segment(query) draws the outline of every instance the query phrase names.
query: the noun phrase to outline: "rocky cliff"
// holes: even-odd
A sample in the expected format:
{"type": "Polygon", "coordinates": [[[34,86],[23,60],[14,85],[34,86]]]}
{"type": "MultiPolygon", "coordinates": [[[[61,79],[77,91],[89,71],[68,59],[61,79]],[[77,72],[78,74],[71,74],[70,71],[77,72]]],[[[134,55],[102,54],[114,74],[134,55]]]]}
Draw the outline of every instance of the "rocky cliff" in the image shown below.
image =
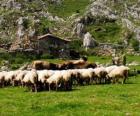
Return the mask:
{"type": "Polygon", "coordinates": [[[140,7],[139,9],[140,4],[140,0],[83,0],[1,0],[0,3],[0,44],[18,42],[16,43],[22,44],[24,39],[28,36],[28,38],[32,38],[48,33],[52,33],[57,36],[64,38],[73,40],[78,39],[83,41],[83,45],[87,48],[91,46],[93,47],[97,45],[94,43],[112,43],[124,45],[127,47],[131,47],[136,45],[135,43],[140,42],[140,7]],[[90,36],[87,39],[87,32],[90,36]]]}

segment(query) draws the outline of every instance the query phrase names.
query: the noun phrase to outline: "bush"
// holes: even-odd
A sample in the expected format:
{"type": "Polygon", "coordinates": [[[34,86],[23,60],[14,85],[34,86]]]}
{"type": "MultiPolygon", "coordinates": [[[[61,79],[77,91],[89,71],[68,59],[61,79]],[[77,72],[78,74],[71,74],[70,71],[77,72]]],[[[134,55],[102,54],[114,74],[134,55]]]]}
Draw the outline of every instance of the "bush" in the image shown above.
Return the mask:
{"type": "Polygon", "coordinates": [[[139,41],[135,39],[133,39],[132,42],[132,46],[135,51],[139,51],[139,41]]]}
{"type": "Polygon", "coordinates": [[[43,54],[41,57],[41,59],[54,59],[54,56],[49,54],[43,54]]]}
{"type": "Polygon", "coordinates": [[[79,50],[77,51],[81,50],[82,42],[81,40],[75,40],[71,42],[70,45],[70,49],[77,50],[79,50]]]}
{"type": "Polygon", "coordinates": [[[56,24],[52,21],[50,21],[45,18],[41,18],[40,24],[38,25],[36,25],[37,33],[40,34],[44,34],[49,33],[50,30],[48,30],[56,24]]]}

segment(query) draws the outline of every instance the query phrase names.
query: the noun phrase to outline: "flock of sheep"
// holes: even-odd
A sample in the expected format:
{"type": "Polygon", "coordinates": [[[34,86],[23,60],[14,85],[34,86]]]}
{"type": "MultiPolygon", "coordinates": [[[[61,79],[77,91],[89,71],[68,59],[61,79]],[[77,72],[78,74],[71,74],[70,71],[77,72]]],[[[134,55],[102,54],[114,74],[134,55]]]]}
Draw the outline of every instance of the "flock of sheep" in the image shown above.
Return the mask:
{"type": "MultiPolygon", "coordinates": [[[[52,70],[49,66],[48,68],[44,67],[44,61],[37,61],[33,62],[31,70],[24,70],[6,71],[0,72],[0,87],[11,86],[20,86],[29,88],[32,91],[36,91],[34,92],[45,90],[63,90],[67,91],[68,90],[72,90],[72,86],[75,85],[103,84],[112,83],[117,83],[121,81],[123,83],[125,83],[126,78],[127,80],[129,68],[125,66],[118,66],[114,65],[106,67],[99,67],[97,66],[93,68],[93,65],[88,65],[92,67],[86,67],[88,63],[87,64],[86,60],[78,60],[76,61],[70,61],[74,63],[71,63],[77,68],[68,68],[66,65],[68,63],[65,63],[65,68],[64,69],[60,69],[52,70]],[[78,70],[77,67],[79,64],[80,66],[80,68],[78,70]],[[41,67],[43,69],[40,69],[40,65],[41,67]],[[38,68],[39,65],[39,70],[38,68]]],[[[64,64],[61,64],[61,66],[64,65],[64,64]]]]}

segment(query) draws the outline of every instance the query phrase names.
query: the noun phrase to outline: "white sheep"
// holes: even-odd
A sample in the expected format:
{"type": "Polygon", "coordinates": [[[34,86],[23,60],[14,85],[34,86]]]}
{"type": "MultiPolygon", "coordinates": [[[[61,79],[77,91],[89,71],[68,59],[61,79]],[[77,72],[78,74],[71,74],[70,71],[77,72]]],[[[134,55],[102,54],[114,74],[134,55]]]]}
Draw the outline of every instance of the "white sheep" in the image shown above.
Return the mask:
{"type": "Polygon", "coordinates": [[[47,83],[49,87],[49,92],[51,89],[53,85],[53,89],[55,86],[56,92],[58,89],[58,87],[60,87],[63,81],[63,77],[62,76],[61,71],[56,71],[54,74],[47,79],[47,83]]]}
{"type": "Polygon", "coordinates": [[[20,71],[21,70],[17,70],[15,71],[10,71],[6,73],[5,78],[6,85],[8,85],[12,84],[13,86],[13,81],[16,77],[17,75],[20,71]]]}
{"type": "Polygon", "coordinates": [[[72,78],[74,75],[73,71],[71,70],[62,70],[61,73],[63,79],[63,83],[62,83],[64,86],[64,90],[71,90],[72,88],[72,78]]]}
{"type": "Polygon", "coordinates": [[[100,83],[101,84],[103,80],[103,83],[106,83],[107,79],[106,81],[107,78],[106,77],[108,73],[107,72],[105,68],[103,67],[100,67],[93,69],[95,73],[96,78],[95,79],[96,83],[100,83]]]}
{"type": "Polygon", "coordinates": [[[29,71],[25,70],[20,70],[17,75],[13,80],[13,84],[14,86],[17,85],[22,85],[22,83],[21,83],[24,77],[29,71]]]}
{"type": "Polygon", "coordinates": [[[33,92],[33,89],[36,93],[38,91],[37,86],[38,88],[38,78],[37,71],[35,69],[31,69],[33,70],[27,72],[22,81],[22,84],[25,84],[29,89],[30,87],[33,92]]]}
{"type": "Polygon", "coordinates": [[[127,79],[128,75],[129,68],[125,66],[120,66],[116,68],[111,71],[108,75],[108,76],[113,82],[114,83],[119,82],[120,79],[122,79],[122,84],[125,83],[126,79],[127,79]]]}
{"type": "Polygon", "coordinates": [[[108,73],[109,73],[114,69],[118,67],[119,66],[114,65],[106,67],[107,74],[108,73]]]}
{"type": "Polygon", "coordinates": [[[57,71],[51,70],[39,70],[38,72],[37,70],[39,84],[42,89],[43,86],[43,89],[47,89],[46,80],[57,71]]]}
{"type": "Polygon", "coordinates": [[[79,69],[70,69],[68,70],[72,72],[72,83],[74,84],[78,84],[78,83],[80,79],[80,74],[79,69]]]}
{"type": "Polygon", "coordinates": [[[80,76],[80,80],[79,80],[81,85],[82,84],[84,83],[82,82],[86,82],[87,84],[91,84],[95,76],[95,73],[93,69],[89,68],[90,69],[79,69],[80,76]]]}
{"type": "Polygon", "coordinates": [[[6,71],[2,71],[1,73],[0,71],[0,87],[4,87],[5,79],[6,71]]]}

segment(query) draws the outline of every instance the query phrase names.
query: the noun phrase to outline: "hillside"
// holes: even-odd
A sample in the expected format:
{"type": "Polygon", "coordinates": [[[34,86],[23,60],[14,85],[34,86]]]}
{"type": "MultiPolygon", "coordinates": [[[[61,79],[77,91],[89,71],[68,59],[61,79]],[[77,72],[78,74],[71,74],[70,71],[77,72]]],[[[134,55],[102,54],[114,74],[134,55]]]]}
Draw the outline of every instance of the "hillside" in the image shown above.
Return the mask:
{"type": "MultiPolygon", "coordinates": [[[[10,43],[16,40],[15,39],[24,37],[26,34],[30,36],[34,34],[38,36],[50,32],[59,37],[69,39],[76,39],[83,40],[86,33],[87,32],[94,38],[96,42],[101,43],[115,43],[121,45],[125,45],[127,49],[127,47],[134,47],[134,49],[138,50],[138,41],[140,41],[140,21],[139,23],[140,15],[140,7],[139,9],[140,1],[138,0],[123,0],[125,1],[117,0],[0,0],[0,34],[1,32],[0,42],[1,44],[6,43],[10,43]]],[[[89,41],[86,46],[93,46],[91,41],[89,41]]]]}

